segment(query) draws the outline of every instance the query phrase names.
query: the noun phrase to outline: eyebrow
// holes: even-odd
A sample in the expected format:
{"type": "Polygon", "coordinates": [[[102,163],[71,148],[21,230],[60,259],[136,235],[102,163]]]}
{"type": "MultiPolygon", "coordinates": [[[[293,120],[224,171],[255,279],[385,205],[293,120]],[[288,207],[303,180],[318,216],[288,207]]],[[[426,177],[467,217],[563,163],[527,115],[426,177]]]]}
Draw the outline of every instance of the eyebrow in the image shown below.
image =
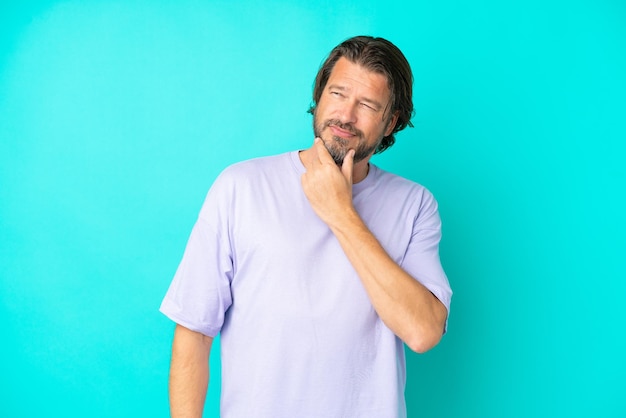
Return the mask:
{"type": "MultiPolygon", "coordinates": [[[[362,102],[364,102],[375,107],[377,111],[379,111],[383,108],[382,104],[375,100],[364,97],[359,99],[362,102]]],[[[344,86],[336,84],[327,85],[329,90],[333,89],[338,90],[344,92],[350,90],[344,86]]]]}

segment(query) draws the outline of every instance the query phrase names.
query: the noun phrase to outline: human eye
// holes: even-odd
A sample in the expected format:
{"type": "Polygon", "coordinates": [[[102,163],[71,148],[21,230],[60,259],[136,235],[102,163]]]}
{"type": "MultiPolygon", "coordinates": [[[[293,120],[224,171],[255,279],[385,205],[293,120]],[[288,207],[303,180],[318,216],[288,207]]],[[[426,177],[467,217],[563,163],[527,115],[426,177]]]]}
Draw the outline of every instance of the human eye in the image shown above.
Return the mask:
{"type": "Polygon", "coordinates": [[[360,105],[365,109],[369,111],[376,112],[377,110],[374,106],[366,102],[361,102],[360,105]]]}

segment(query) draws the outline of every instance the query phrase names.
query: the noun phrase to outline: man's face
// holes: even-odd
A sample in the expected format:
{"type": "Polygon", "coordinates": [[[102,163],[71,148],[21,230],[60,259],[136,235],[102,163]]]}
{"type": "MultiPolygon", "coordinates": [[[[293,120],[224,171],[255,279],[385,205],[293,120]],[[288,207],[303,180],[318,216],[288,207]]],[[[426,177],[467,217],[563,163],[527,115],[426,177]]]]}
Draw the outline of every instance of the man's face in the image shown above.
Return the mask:
{"type": "Polygon", "coordinates": [[[351,149],[355,150],[354,163],[370,158],[383,138],[392,132],[397,120],[397,115],[390,116],[388,108],[390,104],[391,93],[384,75],[370,71],[342,57],[336,63],[325,86],[315,110],[313,123],[315,136],[321,138],[332,157],[338,165],[342,165],[346,153],[351,149]]]}

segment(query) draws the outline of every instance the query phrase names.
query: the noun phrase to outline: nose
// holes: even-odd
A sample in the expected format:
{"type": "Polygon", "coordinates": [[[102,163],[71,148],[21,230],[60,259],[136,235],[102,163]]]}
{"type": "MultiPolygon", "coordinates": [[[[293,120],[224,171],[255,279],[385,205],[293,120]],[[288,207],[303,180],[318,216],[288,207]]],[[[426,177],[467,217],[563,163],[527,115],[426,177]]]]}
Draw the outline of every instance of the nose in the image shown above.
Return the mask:
{"type": "Polygon", "coordinates": [[[338,110],[338,119],[344,124],[349,124],[347,123],[353,124],[357,121],[357,105],[353,103],[343,103],[341,107],[338,110]]]}

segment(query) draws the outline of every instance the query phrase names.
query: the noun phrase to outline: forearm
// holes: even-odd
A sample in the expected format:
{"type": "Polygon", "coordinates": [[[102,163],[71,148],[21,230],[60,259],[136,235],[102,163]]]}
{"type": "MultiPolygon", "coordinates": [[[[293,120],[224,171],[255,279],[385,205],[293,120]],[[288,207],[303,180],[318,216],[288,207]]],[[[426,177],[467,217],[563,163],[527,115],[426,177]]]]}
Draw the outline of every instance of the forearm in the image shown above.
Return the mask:
{"type": "Polygon", "coordinates": [[[172,349],[172,356],[170,369],[169,390],[171,417],[176,418],[201,418],[204,406],[209,377],[209,371],[208,360],[213,339],[189,330],[177,324],[172,349]]]}
{"type": "MultiPolygon", "coordinates": [[[[340,170],[320,140],[316,139],[312,148],[300,155],[307,170],[302,177],[303,189],[314,211],[333,231],[349,260],[359,276],[375,310],[385,324],[414,351],[424,352],[436,345],[441,338],[447,315],[447,309],[431,292],[401,268],[387,253],[361,219],[352,203],[352,191],[354,167],[354,150],[348,151],[340,170]]],[[[360,172],[366,164],[362,160],[359,167],[360,172]]]]}
{"type": "Polygon", "coordinates": [[[437,344],[441,338],[447,315],[447,309],[430,291],[401,268],[388,254],[363,222],[355,211],[350,211],[340,224],[330,226],[360,278],[373,306],[383,322],[415,352],[425,352],[437,344]]]}

